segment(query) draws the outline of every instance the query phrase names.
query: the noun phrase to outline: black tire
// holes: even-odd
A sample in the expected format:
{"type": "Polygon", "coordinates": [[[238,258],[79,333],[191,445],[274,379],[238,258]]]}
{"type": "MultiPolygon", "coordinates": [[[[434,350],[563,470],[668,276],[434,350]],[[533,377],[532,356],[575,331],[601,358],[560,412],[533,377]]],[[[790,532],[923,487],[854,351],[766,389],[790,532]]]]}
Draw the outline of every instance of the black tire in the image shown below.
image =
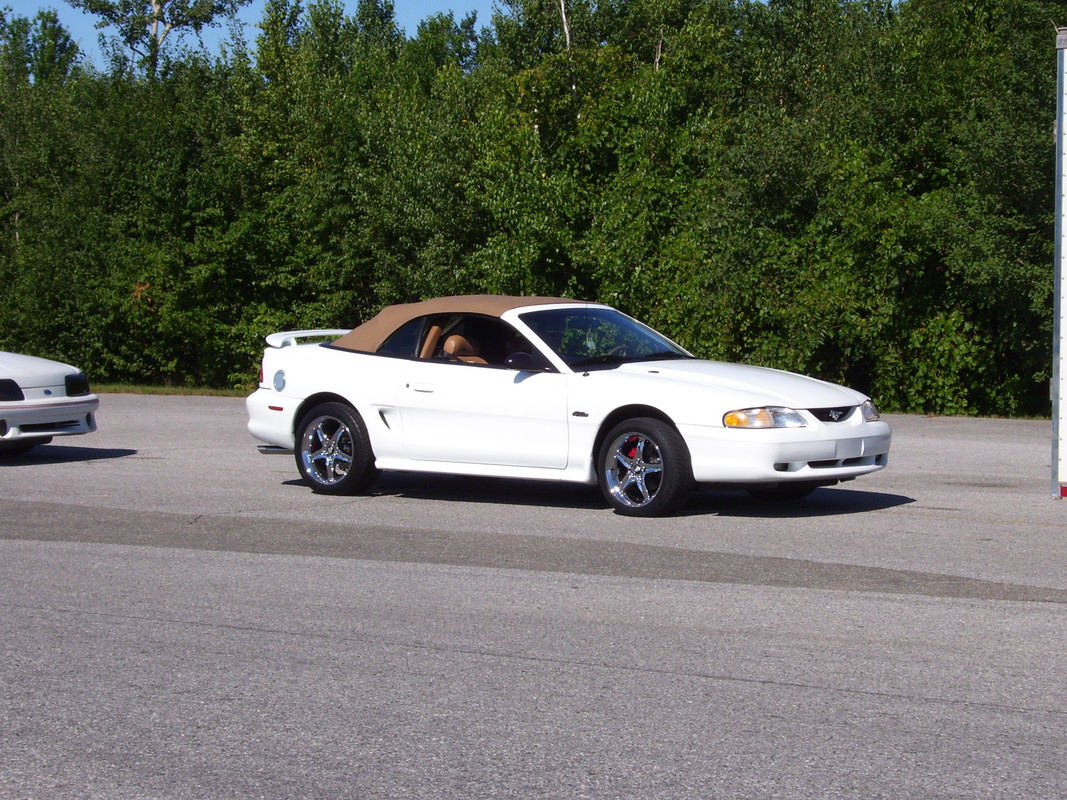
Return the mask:
{"type": "Polygon", "coordinates": [[[780,486],[772,489],[749,489],[748,493],[755,499],[765,502],[782,505],[786,505],[800,501],[812,493],[818,487],[800,484],[780,486]]]}
{"type": "Polygon", "coordinates": [[[363,491],[373,484],[378,475],[367,430],[359,414],[351,407],[342,403],[329,402],[316,406],[303,416],[297,426],[295,456],[298,469],[305,482],[317,493],[337,495],[355,494],[363,491]]]}
{"type": "Polygon", "coordinates": [[[604,439],[597,457],[597,472],[602,493],[610,506],[620,515],[647,517],[666,515],[678,509],[693,491],[692,470],[688,450],[680,434],[671,426],[657,419],[641,417],[627,420],[614,427],[604,439]]]}
{"type": "Polygon", "coordinates": [[[52,437],[41,437],[39,438],[13,440],[9,442],[0,442],[0,455],[15,456],[25,454],[37,446],[47,444],[52,441],[52,437]]]}

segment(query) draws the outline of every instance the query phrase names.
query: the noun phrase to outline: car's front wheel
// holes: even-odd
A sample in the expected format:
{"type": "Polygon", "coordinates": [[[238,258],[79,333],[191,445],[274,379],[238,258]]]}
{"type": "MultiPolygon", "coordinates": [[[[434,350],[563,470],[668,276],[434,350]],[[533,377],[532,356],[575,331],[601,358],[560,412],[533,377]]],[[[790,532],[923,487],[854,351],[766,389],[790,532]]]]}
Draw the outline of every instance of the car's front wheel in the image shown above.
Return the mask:
{"type": "Polygon", "coordinates": [[[668,514],[677,509],[693,490],[693,480],[688,450],[682,437],[672,426],[653,418],[634,418],[615,426],[605,438],[598,457],[599,482],[604,497],[617,513],[630,516],[655,516],[668,514]]]}
{"type": "Polygon", "coordinates": [[[373,483],[378,475],[366,427],[356,410],[343,403],[330,402],[314,407],[301,420],[296,429],[296,462],[302,476],[315,492],[327,494],[353,494],[363,491],[373,483]]]}

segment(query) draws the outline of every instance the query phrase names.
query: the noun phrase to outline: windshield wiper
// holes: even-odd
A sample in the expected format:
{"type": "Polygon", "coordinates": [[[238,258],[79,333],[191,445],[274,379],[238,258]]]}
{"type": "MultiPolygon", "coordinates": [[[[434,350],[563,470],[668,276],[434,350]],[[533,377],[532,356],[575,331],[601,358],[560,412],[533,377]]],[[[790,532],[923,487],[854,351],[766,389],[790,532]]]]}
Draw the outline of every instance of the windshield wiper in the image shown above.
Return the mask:
{"type": "Polygon", "coordinates": [[[632,360],[644,361],[663,360],[678,360],[691,359],[694,357],[689,355],[675,351],[667,350],[637,357],[632,360]]]}
{"type": "Polygon", "coordinates": [[[568,364],[573,369],[579,369],[594,366],[614,366],[624,363],[650,361],[684,359],[691,359],[691,356],[671,350],[666,350],[644,355],[604,354],[590,357],[568,364]]]}
{"type": "Polygon", "coordinates": [[[573,369],[578,369],[593,366],[617,365],[632,360],[631,356],[616,354],[604,354],[581,359],[568,365],[573,369]]]}

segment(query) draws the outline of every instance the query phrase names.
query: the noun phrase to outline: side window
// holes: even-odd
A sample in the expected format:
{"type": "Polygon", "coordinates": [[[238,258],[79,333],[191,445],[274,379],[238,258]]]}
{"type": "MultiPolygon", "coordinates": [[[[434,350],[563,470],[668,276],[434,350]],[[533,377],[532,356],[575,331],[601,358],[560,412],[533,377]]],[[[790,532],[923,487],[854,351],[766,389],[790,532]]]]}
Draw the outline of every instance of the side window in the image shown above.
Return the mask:
{"type": "Polygon", "coordinates": [[[424,321],[422,317],[405,323],[387,338],[377,350],[378,354],[410,358],[418,356],[418,348],[424,321]]]}
{"type": "Polygon", "coordinates": [[[378,349],[377,354],[398,357],[442,360],[452,363],[503,366],[508,356],[518,352],[533,353],[534,349],[526,339],[506,323],[496,318],[473,315],[438,315],[410,320],[388,336],[378,349]]]}
{"type": "Polygon", "coordinates": [[[474,315],[451,318],[442,328],[435,356],[451,361],[469,364],[503,366],[507,356],[519,351],[530,351],[530,344],[509,325],[499,319],[474,315]]]}

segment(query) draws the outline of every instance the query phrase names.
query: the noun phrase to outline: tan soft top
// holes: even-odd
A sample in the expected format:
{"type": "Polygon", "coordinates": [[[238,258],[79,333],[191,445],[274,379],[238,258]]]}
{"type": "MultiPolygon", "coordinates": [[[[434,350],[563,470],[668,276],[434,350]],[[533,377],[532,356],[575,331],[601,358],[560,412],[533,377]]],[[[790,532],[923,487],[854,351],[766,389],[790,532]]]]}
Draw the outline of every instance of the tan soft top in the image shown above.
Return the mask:
{"type": "Polygon", "coordinates": [[[475,314],[498,317],[509,310],[528,306],[583,302],[554,297],[532,297],[489,295],[468,295],[439,298],[418,302],[388,306],[369,320],[333,342],[335,347],[364,352],[376,352],[385,339],[404,324],[419,317],[437,314],[475,314]]]}

